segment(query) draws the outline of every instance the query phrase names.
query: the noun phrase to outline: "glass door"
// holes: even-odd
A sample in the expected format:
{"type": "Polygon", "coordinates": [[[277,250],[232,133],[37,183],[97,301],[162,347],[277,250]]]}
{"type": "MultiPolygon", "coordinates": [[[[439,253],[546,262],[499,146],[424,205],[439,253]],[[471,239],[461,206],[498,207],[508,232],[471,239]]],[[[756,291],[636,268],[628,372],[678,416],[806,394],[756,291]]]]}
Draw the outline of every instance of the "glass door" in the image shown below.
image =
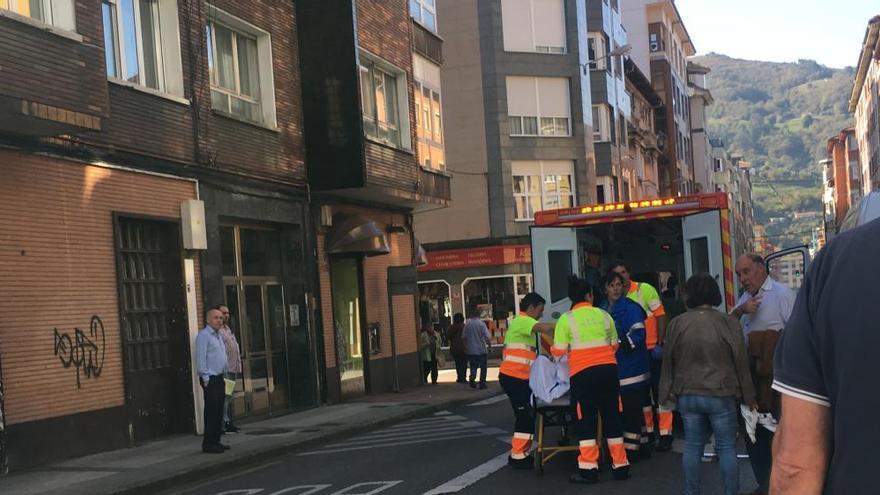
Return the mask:
{"type": "Polygon", "coordinates": [[[338,369],[341,379],[341,387],[343,396],[362,394],[365,390],[363,345],[362,336],[362,308],[359,260],[354,258],[339,258],[331,261],[331,276],[333,311],[338,369]]]}

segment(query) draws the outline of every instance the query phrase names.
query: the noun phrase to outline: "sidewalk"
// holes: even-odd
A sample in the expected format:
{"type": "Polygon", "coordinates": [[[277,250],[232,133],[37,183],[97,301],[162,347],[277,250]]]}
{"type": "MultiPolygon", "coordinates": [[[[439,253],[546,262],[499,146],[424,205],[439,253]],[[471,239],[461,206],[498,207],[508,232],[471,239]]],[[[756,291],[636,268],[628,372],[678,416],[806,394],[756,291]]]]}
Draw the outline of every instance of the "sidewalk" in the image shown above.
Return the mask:
{"type": "Polygon", "coordinates": [[[455,370],[441,370],[439,385],[426,385],[402,392],[367,396],[354,402],[319,407],[265,420],[241,424],[241,434],[226,434],[222,440],[233,448],[224,454],[214,455],[201,453],[201,438],[193,435],[178,435],[136,447],[97,454],[12,474],[0,480],[0,493],[20,495],[53,494],[128,494],[153,492],[200,479],[210,474],[258,464],[272,457],[318,443],[494,396],[503,393],[497,382],[497,367],[489,370],[489,390],[474,390],[465,385],[455,383],[455,370]]]}

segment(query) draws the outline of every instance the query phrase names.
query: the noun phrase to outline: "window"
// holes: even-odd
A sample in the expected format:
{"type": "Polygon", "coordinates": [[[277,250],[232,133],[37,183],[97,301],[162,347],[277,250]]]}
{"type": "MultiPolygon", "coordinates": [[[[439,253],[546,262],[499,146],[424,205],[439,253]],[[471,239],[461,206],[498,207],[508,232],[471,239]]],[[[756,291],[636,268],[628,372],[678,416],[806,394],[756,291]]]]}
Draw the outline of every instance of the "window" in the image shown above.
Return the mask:
{"type": "Polygon", "coordinates": [[[511,77],[506,78],[508,112],[510,129],[508,133],[512,136],[571,136],[571,126],[568,79],[564,78],[511,77]]]}
{"type": "Polygon", "coordinates": [[[512,161],[513,191],[515,207],[515,219],[519,221],[528,221],[533,219],[536,211],[559,208],[570,207],[574,205],[573,165],[571,161],[512,161]]]}
{"type": "Polygon", "coordinates": [[[611,140],[611,127],[609,106],[602,104],[592,106],[593,128],[593,136],[594,142],[606,142],[611,140]]]}
{"type": "Polygon", "coordinates": [[[573,251],[553,250],[548,252],[548,271],[550,282],[550,295],[551,303],[557,302],[567,297],[568,277],[573,274],[572,259],[573,255],[573,251]]]}
{"type": "Polygon", "coordinates": [[[410,10],[410,14],[415,20],[428,29],[436,33],[437,32],[436,9],[435,0],[409,0],[410,10]]]}
{"type": "Polygon", "coordinates": [[[74,6],[74,0],[0,0],[0,10],[4,10],[70,31],[75,31],[74,6]]]}
{"type": "Polygon", "coordinates": [[[502,17],[504,49],[510,52],[532,52],[561,54],[566,52],[566,37],[564,7],[564,0],[502,0],[502,17]]]}
{"type": "Polygon", "coordinates": [[[211,8],[208,25],[206,29],[207,39],[212,108],[224,114],[245,120],[271,126],[275,126],[274,95],[272,71],[271,41],[269,33],[247,23],[215,8],[211,8]]]}
{"type": "Polygon", "coordinates": [[[408,131],[408,122],[402,109],[407,107],[406,102],[406,80],[404,74],[385,65],[381,66],[367,57],[362,57],[360,68],[361,99],[365,136],[391,146],[409,148],[408,131]]]}
{"type": "Polygon", "coordinates": [[[590,69],[596,69],[607,70],[607,64],[606,51],[607,43],[604,36],[600,33],[590,33],[588,36],[588,47],[589,65],[590,69]]]}
{"type": "Polygon", "coordinates": [[[432,169],[445,169],[445,156],[443,140],[441,101],[439,92],[430,88],[424,83],[417,81],[415,85],[415,96],[417,123],[418,154],[421,165],[432,169]]]}
{"type": "Polygon", "coordinates": [[[182,71],[180,57],[179,34],[177,28],[178,11],[176,0],[104,0],[102,6],[106,68],[109,77],[158,91],[183,96],[182,71]]]}

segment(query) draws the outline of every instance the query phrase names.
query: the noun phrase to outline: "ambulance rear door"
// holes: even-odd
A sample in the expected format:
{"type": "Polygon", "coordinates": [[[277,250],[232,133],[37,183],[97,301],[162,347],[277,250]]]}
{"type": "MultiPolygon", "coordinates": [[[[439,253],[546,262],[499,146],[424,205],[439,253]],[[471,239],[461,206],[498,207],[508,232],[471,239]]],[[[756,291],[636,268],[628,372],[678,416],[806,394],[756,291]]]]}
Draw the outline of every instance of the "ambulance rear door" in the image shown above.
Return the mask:
{"type": "MultiPolygon", "coordinates": [[[[694,274],[703,272],[708,273],[714,278],[722,295],[725,294],[723,271],[723,257],[720,210],[712,210],[687,216],[682,219],[686,279],[694,274]]],[[[719,310],[726,311],[726,298],[722,296],[722,303],[718,306],[719,310]]]]}
{"type": "Polygon", "coordinates": [[[579,275],[579,265],[577,233],[575,228],[567,227],[536,227],[532,226],[531,233],[533,283],[535,291],[547,300],[542,321],[549,322],[557,320],[561,314],[570,309],[571,301],[567,295],[568,277],[573,274],[579,275]]]}

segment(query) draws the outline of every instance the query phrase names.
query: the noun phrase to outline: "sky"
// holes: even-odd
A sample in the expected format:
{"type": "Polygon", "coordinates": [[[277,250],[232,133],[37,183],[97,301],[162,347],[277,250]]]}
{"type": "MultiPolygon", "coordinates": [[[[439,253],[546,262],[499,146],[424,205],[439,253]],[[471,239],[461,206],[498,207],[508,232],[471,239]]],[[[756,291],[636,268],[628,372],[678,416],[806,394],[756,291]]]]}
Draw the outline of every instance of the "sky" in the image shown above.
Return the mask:
{"type": "Polygon", "coordinates": [[[811,59],[830,67],[839,68],[856,65],[868,22],[874,15],[880,15],[880,1],[876,0],[676,0],[676,4],[699,55],[714,52],[741,59],[781,62],[792,62],[801,59],[811,59]]]}

